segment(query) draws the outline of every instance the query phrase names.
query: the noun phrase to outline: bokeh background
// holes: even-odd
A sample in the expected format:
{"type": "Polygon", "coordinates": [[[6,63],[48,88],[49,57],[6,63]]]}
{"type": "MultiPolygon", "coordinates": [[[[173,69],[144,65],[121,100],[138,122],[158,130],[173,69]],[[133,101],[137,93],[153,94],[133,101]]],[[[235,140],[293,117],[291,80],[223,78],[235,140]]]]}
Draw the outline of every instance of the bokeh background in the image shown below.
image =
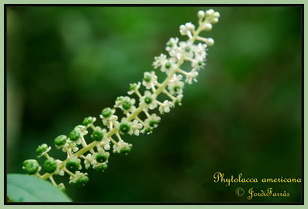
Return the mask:
{"type": "MultiPolygon", "coordinates": [[[[74,201],[85,202],[250,202],[244,197],[237,197],[233,191],[239,186],[248,189],[252,187],[256,190],[272,187],[278,192],[288,191],[291,197],[280,197],[254,198],[252,202],[301,202],[301,184],[296,183],[288,184],[232,184],[229,188],[222,183],[213,183],[213,174],[218,171],[224,173],[228,177],[242,173],[244,177],[267,178],[293,177],[300,178],[302,169],[301,110],[301,9],[297,7],[211,7],[221,13],[220,21],[206,36],[214,37],[216,44],[210,49],[206,69],[199,75],[198,82],[185,88],[183,104],[162,117],[162,123],[153,134],[136,137],[125,137],[133,146],[133,150],[126,156],[114,154],[110,159],[109,168],[103,173],[89,171],[90,182],[84,187],[67,186],[67,192],[74,201]]],[[[190,21],[197,24],[196,12],[209,7],[8,7],[7,12],[7,121],[8,135],[7,160],[9,173],[22,173],[21,165],[24,159],[35,158],[35,149],[39,144],[46,143],[52,145],[55,137],[61,134],[67,134],[87,116],[98,116],[104,107],[112,106],[117,96],[125,95],[130,83],[141,80],[145,71],[152,70],[153,57],[163,53],[165,44],[170,37],[179,36],[179,25],[190,21]]],[[[53,148],[54,157],[64,156],[53,148]]],[[[69,183],[66,177],[64,183],[69,183]]]]}

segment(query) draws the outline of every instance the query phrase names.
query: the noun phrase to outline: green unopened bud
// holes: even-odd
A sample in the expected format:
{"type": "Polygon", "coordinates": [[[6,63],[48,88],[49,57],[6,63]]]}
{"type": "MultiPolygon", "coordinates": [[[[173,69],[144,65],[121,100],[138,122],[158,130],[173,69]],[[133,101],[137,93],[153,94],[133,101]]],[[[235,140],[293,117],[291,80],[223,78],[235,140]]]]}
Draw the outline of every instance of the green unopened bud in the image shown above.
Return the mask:
{"type": "Polygon", "coordinates": [[[47,159],[44,163],[43,166],[43,167],[47,173],[51,173],[55,172],[57,168],[57,164],[55,160],[52,158],[47,159]]]}
{"type": "Polygon", "coordinates": [[[103,139],[104,135],[103,131],[98,129],[95,129],[92,133],[91,138],[92,136],[93,140],[97,141],[101,141],[103,139]]]}
{"type": "Polygon", "coordinates": [[[94,122],[94,118],[92,117],[87,117],[83,120],[82,124],[85,126],[86,126],[94,122]]]}
{"type": "Polygon", "coordinates": [[[107,118],[111,116],[112,114],[112,109],[110,108],[105,108],[102,110],[102,114],[103,118],[107,118]]]}
{"type": "Polygon", "coordinates": [[[129,132],[131,127],[130,126],[130,125],[126,123],[122,123],[121,122],[120,127],[119,129],[121,134],[125,134],[129,132]]]}
{"type": "Polygon", "coordinates": [[[87,176],[83,176],[79,178],[78,178],[74,184],[77,186],[85,186],[85,183],[86,185],[89,181],[89,178],[87,176]]]}
{"type": "Polygon", "coordinates": [[[74,172],[78,170],[79,170],[80,166],[79,160],[77,159],[69,159],[68,161],[67,159],[66,166],[66,167],[69,171],[74,172]]]}
{"type": "Polygon", "coordinates": [[[45,144],[43,144],[37,147],[39,148],[36,149],[36,153],[39,157],[41,155],[48,150],[48,145],[44,143],[45,144]]]}
{"type": "Polygon", "coordinates": [[[27,173],[31,175],[37,173],[39,170],[39,162],[38,164],[37,160],[33,159],[28,159],[30,160],[25,160],[23,163],[23,167],[22,167],[27,173]]]}
{"type": "Polygon", "coordinates": [[[69,135],[69,137],[72,141],[76,141],[79,140],[81,135],[80,136],[80,131],[75,129],[71,131],[69,135]]]}
{"type": "Polygon", "coordinates": [[[61,147],[66,144],[67,140],[67,136],[63,135],[59,135],[61,136],[56,137],[54,141],[54,143],[57,147],[61,147]]]}

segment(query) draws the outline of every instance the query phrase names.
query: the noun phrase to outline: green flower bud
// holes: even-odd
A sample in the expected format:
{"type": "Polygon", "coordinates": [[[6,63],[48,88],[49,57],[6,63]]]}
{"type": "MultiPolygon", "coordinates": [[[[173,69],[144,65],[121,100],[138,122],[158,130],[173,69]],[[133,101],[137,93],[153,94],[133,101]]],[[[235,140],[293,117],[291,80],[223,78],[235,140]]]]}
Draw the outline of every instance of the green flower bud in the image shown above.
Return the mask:
{"type": "Polygon", "coordinates": [[[130,109],[131,105],[132,106],[131,102],[127,101],[124,101],[122,105],[123,109],[127,110],[130,109]]]}
{"type": "Polygon", "coordinates": [[[38,156],[42,155],[46,150],[47,152],[48,146],[48,145],[44,143],[45,144],[43,144],[37,147],[39,148],[36,149],[36,153],[38,156]]]}
{"type": "Polygon", "coordinates": [[[86,185],[89,181],[89,178],[87,176],[83,176],[79,178],[78,178],[74,184],[77,186],[85,186],[85,183],[86,185]]]}
{"type": "Polygon", "coordinates": [[[58,147],[62,147],[67,141],[67,136],[63,135],[59,135],[61,136],[56,137],[54,141],[54,144],[58,147]]]}
{"type": "Polygon", "coordinates": [[[94,122],[94,118],[92,117],[87,117],[83,120],[82,124],[85,126],[86,126],[94,122]]]}
{"type": "Polygon", "coordinates": [[[33,159],[28,159],[30,160],[25,160],[23,163],[23,168],[27,173],[31,175],[37,173],[39,169],[39,164],[37,160],[33,159]]]}
{"type": "Polygon", "coordinates": [[[190,52],[191,48],[187,46],[186,48],[185,46],[185,51],[188,52],[190,52]]]}
{"type": "Polygon", "coordinates": [[[101,141],[103,139],[104,135],[103,131],[98,129],[97,129],[93,131],[91,136],[93,139],[93,140],[97,141],[101,141]]]}
{"type": "Polygon", "coordinates": [[[69,137],[72,141],[76,141],[81,137],[80,132],[80,131],[75,129],[71,131],[69,135],[69,137]]]}
{"type": "Polygon", "coordinates": [[[112,109],[110,108],[105,108],[102,110],[102,114],[103,118],[107,118],[111,116],[112,114],[112,109]]]}
{"type": "Polygon", "coordinates": [[[80,163],[79,163],[78,159],[70,159],[69,160],[68,159],[66,163],[66,167],[69,171],[73,172],[77,171],[80,167],[80,163]]]}
{"type": "Polygon", "coordinates": [[[144,101],[147,105],[148,104],[152,103],[152,98],[150,97],[145,97],[144,101]]]}
{"type": "Polygon", "coordinates": [[[57,168],[57,164],[55,160],[52,158],[47,159],[44,163],[43,166],[43,167],[46,171],[47,173],[51,173],[55,172],[57,168]]]}
{"type": "Polygon", "coordinates": [[[120,128],[120,133],[123,134],[125,134],[129,132],[131,127],[130,126],[130,125],[126,123],[121,123],[120,126],[119,130],[120,128]]]}
{"type": "Polygon", "coordinates": [[[98,153],[96,156],[96,161],[100,163],[102,163],[106,161],[109,157],[109,153],[107,152],[105,153],[98,153]]]}
{"type": "Polygon", "coordinates": [[[103,164],[95,165],[95,170],[99,171],[103,171],[107,169],[108,165],[105,163],[101,163],[103,164]]]}

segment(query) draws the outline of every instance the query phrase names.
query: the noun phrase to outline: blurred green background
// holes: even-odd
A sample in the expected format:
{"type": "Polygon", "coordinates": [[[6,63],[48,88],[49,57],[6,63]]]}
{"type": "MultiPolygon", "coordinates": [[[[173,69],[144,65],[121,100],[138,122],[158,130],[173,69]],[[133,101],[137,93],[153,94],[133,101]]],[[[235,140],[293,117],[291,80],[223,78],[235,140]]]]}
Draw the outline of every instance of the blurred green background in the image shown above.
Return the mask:
{"type": "MultiPolygon", "coordinates": [[[[300,178],[302,161],[301,142],[301,13],[300,7],[211,7],[221,13],[220,22],[214,26],[213,30],[203,36],[215,38],[215,45],[210,48],[206,69],[199,75],[198,82],[185,87],[183,104],[162,117],[162,123],[153,134],[136,137],[125,137],[133,146],[133,150],[126,156],[113,154],[109,162],[109,168],[103,173],[89,171],[90,182],[83,188],[68,185],[68,177],[62,180],[67,186],[67,193],[77,202],[258,202],[300,202],[302,193],[300,184],[232,184],[229,188],[222,183],[213,183],[213,174],[218,171],[228,176],[243,173],[244,177],[268,178],[293,177],[300,178]],[[259,197],[249,201],[244,197],[237,197],[233,191],[239,186],[248,189],[252,187],[256,190],[272,187],[278,192],[288,191],[291,197],[259,197]]],[[[53,139],[60,134],[67,134],[87,116],[98,116],[104,107],[112,106],[117,96],[126,95],[129,83],[136,82],[142,79],[144,71],[152,70],[153,57],[165,52],[165,44],[170,37],[179,36],[179,25],[188,22],[197,23],[196,11],[209,7],[8,7],[7,12],[7,73],[8,85],[7,89],[8,133],[8,173],[22,173],[21,165],[24,159],[35,158],[35,148],[44,142],[53,145],[53,139]]],[[[63,158],[63,154],[53,148],[54,156],[63,158]]]]}

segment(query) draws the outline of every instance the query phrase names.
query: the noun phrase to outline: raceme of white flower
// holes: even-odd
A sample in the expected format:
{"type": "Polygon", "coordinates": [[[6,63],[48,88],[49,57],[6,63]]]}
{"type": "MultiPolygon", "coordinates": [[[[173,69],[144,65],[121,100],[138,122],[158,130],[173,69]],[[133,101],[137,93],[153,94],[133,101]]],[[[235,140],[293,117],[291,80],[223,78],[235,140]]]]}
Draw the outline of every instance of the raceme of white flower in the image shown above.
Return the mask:
{"type": "Polygon", "coordinates": [[[77,185],[85,185],[89,180],[87,173],[81,170],[92,168],[99,171],[104,171],[107,167],[109,160],[110,152],[126,154],[131,150],[132,144],[127,143],[122,139],[122,135],[128,134],[132,135],[149,134],[157,127],[160,122],[161,118],[158,113],[162,114],[170,112],[171,109],[177,105],[181,105],[181,101],[183,97],[183,90],[185,83],[191,84],[196,81],[200,70],[204,68],[207,54],[207,47],[214,45],[214,40],[210,38],[206,38],[199,36],[200,32],[212,30],[212,24],[218,23],[219,13],[211,9],[205,12],[200,10],[198,13],[198,29],[191,22],[180,26],[180,34],[187,37],[187,41],[181,41],[177,38],[170,38],[166,45],[167,54],[161,54],[155,58],[153,65],[154,69],[159,70],[167,75],[163,82],[159,83],[155,71],[145,72],[142,82],[130,84],[128,94],[130,96],[121,96],[116,99],[114,107],[108,107],[103,109],[99,118],[103,125],[101,126],[94,125],[97,119],[94,117],[87,117],[83,120],[82,125],[78,125],[70,132],[68,136],[62,135],[55,138],[54,143],[57,149],[60,149],[67,154],[66,160],[55,159],[49,156],[50,146],[43,144],[36,149],[37,158],[43,157],[47,158],[41,167],[36,159],[25,160],[23,163],[23,168],[28,174],[37,176],[43,179],[49,179],[56,186],[62,189],[65,188],[63,183],[57,184],[52,176],[57,175],[69,175],[69,183],[77,185]],[[182,69],[185,62],[190,63],[191,69],[190,71],[182,69]],[[118,111],[122,112],[123,117],[121,119],[115,114],[118,111]],[[159,95],[165,95],[165,101],[159,100],[159,95]],[[85,136],[89,134],[91,138],[86,141],[85,136]],[[46,173],[40,174],[41,169],[46,173]],[[142,85],[145,90],[141,91],[142,85]]]}

